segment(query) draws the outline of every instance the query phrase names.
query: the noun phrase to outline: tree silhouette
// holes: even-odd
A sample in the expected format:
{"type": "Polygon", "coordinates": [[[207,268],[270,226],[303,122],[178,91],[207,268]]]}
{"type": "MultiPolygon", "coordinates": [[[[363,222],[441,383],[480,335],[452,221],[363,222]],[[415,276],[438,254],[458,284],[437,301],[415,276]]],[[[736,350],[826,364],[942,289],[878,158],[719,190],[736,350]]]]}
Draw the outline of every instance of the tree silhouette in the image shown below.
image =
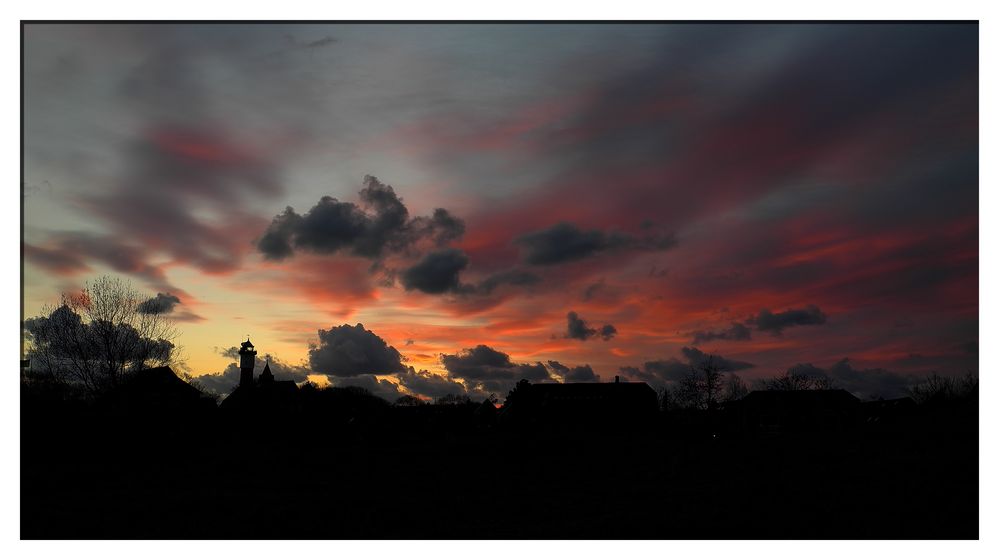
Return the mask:
{"type": "Polygon", "coordinates": [[[43,311],[44,315],[26,320],[23,326],[28,347],[26,353],[34,375],[43,375],[58,382],[80,385],[91,394],[119,385],[129,373],[146,368],[171,364],[176,354],[175,340],[177,332],[172,320],[161,310],[144,308],[142,304],[151,298],[133,289],[128,282],[115,277],[106,276],[93,280],[77,295],[63,295],[59,306],[48,306],[43,311]]]}
{"type": "Polygon", "coordinates": [[[503,405],[505,409],[515,402],[525,399],[530,385],[529,381],[522,379],[509,391],[503,405]]]}
{"type": "Polygon", "coordinates": [[[739,376],[733,373],[730,373],[725,382],[725,389],[723,401],[735,401],[740,399],[749,393],[747,386],[739,376]]]}
{"type": "Polygon", "coordinates": [[[911,386],[908,390],[909,396],[916,402],[920,404],[939,404],[960,399],[977,399],[978,393],[978,377],[969,371],[963,378],[956,380],[952,378],[943,377],[935,372],[922,382],[911,386]]]}
{"type": "Polygon", "coordinates": [[[677,401],[685,408],[712,409],[718,402],[724,380],[723,373],[715,361],[713,355],[698,364],[691,364],[689,374],[679,382],[676,392],[677,401]]]}
{"type": "Polygon", "coordinates": [[[449,394],[438,397],[434,400],[434,404],[439,405],[462,405],[471,403],[472,401],[470,397],[466,395],[449,394]]]}
{"type": "Polygon", "coordinates": [[[763,385],[767,390],[782,391],[823,390],[827,390],[836,388],[832,380],[828,377],[823,375],[817,376],[809,376],[794,368],[790,368],[783,373],[775,377],[768,379],[762,381],[763,385]]]}
{"type": "Polygon", "coordinates": [[[394,403],[395,406],[404,407],[419,406],[425,404],[423,400],[415,396],[411,395],[403,395],[397,399],[394,403]]]}

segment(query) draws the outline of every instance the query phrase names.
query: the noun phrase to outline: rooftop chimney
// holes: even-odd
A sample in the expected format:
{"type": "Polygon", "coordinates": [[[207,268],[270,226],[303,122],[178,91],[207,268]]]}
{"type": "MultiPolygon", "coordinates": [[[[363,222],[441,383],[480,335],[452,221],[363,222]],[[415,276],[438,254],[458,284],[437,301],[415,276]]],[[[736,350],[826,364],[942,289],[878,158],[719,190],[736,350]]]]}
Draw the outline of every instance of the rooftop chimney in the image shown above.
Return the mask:
{"type": "Polygon", "coordinates": [[[616,375],[615,378],[614,382],[617,383],[619,383],[619,376],[616,375]]]}

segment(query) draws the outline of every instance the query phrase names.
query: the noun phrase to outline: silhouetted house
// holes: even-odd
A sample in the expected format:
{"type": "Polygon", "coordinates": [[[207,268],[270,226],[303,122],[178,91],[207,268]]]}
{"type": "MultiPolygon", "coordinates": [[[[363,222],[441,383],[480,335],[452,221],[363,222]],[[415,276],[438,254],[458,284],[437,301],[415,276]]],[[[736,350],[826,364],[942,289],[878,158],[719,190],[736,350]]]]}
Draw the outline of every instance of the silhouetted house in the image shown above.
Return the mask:
{"type": "Polygon", "coordinates": [[[168,367],[158,367],[133,373],[121,384],[102,396],[97,405],[102,411],[138,418],[152,418],[156,417],[168,420],[176,420],[189,419],[193,415],[209,413],[217,407],[214,400],[180,378],[168,367]]]}
{"type": "Polygon", "coordinates": [[[658,411],[657,395],[651,387],[643,382],[634,383],[621,382],[617,378],[614,383],[541,383],[524,385],[522,394],[518,394],[515,400],[504,405],[499,418],[502,424],[571,430],[580,429],[607,429],[635,431],[651,424],[658,411]]]}
{"type": "Polygon", "coordinates": [[[844,430],[854,425],[858,417],[860,400],[847,391],[840,389],[832,390],[781,390],[753,391],[727,409],[727,413],[734,416],[734,423],[742,433],[760,436],[844,430]]]}

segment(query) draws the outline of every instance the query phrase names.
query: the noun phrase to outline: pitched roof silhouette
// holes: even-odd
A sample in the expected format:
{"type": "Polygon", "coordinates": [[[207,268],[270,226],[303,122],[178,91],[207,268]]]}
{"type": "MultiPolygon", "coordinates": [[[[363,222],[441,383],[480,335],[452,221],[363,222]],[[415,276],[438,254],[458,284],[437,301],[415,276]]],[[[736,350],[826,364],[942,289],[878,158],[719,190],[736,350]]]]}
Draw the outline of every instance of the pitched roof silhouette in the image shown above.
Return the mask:
{"type": "Polygon", "coordinates": [[[136,397],[153,398],[199,399],[203,396],[200,391],[178,377],[170,367],[164,366],[140,371],[131,375],[117,390],[136,397]]]}
{"type": "Polygon", "coordinates": [[[214,400],[206,396],[199,390],[178,377],[170,367],[158,367],[133,373],[124,382],[101,397],[100,402],[112,410],[129,411],[140,414],[158,414],[172,413],[183,410],[201,410],[202,408],[215,406],[214,400]]]}

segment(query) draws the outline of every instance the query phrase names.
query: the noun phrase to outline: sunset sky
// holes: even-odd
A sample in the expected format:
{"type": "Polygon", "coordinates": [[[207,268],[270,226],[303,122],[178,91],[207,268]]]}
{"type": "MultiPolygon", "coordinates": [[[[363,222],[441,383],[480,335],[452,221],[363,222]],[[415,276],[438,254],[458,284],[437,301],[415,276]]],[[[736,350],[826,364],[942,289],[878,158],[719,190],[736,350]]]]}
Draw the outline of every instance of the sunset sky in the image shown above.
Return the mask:
{"type": "Polygon", "coordinates": [[[749,382],[795,366],[823,372],[859,396],[897,395],[908,382],[933,371],[957,375],[978,368],[978,26],[973,24],[171,25],[30,25],[24,29],[24,303],[27,318],[100,274],[120,275],[167,307],[182,331],[183,368],[223,392],[234,383],[231,352],[247,335],[284,378],[359,385],[389,398],[408,392],[431,398],[449,392],[504,395],[515,380],[612,381],[614,377],[665,385],[708,354],[749,382]]]}

